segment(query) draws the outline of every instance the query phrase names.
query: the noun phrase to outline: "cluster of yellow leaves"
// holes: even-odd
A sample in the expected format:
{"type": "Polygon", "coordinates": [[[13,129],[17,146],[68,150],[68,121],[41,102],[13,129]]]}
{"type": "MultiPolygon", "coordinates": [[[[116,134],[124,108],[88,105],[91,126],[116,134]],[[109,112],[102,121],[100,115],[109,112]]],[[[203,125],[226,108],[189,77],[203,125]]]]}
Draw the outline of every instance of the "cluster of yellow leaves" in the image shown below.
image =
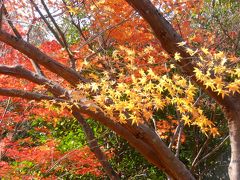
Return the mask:
{"type": "Polygon", "coordinates": [[[113,62],[115,63],[115,67],[117,71],[122,73],[126,75],[127,74],[133,74],[137,77],[139,77],[139,69],[142,69],[146,71],[151,67],[152,71],[158,75],[161,74],[168,72],[168,69],[166,68],[164,63],[166,62],[169,57],[166,53],[162,52],[159,53],[159,49],[149,45],[141,48],[141,50],[131,49],[131,48],[120,45],[113,51],[111,60],[112,64],[113,62]]]}
{"type": "Polygon", "coordinates": [[[197,79],[202,82],[207,88],[211,88],[211,90],[216,92],[224,98],[225,96],[236,93],[236,92],[240,93],[240,69],[238,61],[234,58],[227,58],[225,54],[222,52],[213,53],[209,52],[209,50],[205,48],[201,48],[201,52],[200,60],[194,70],[197,79]]]}
{"type": "Polygon", "coordinates": [[[46,100],[42,100],[42,102],[41,102],[44,106],[46,108],[50,110],[52,110],[58,113],[58,114],[62,113],[64,109],[71,109],[73,105],[69,102],[65,101],[66,102],[57,102],[54,100],[49,100],[51,101],[46,100]],[[58,107],[56,106],[57,104],[58,106],[58,107]]]}
{"type": "MultiPolygon", "coordinates": [[[[206,87],[206,88],[210,88],[213,91],[218,93],[223,98],[228,95],[233,94],[237,92],[240,93],[240,68],[238,64],[238,60],[235,58],[227,58],[227,56],[222,52],[210,52],[208,49],[204,48],[199,49],[201,50],[196,51],[190,50],[188,51],[191,56],[194,56],[197,51],[198,53],[198,61],[196,62],[194,70],[197,80],[202,82],[206,87]]],[[[175,60],[180,62],[181,58],[180,54],[176,53],[175,56],[175,60]]],[[[185,45],[181,43],[179,46],[185,45]]]]}
{"type": "Polygon", "coordinates": [[[205,117],[201,109],[194,106],[196,89],[190,81],[181,76],[176,74],[171,77],[164,75],[160,76],[156,75],[151,68],[145,71],[142,68],[139,72],[141,76],[137,77],[131,74],[131,82],[121,82],[117,81],[125,78],[124,74],[119,74],[117,80],[112,80],[112,78],[106,71],[98,82],[87,84],[79,84],[77,91],[86,92],[91,92],[87,97],[94,100],[96,104],[107,116],[116,121],[124,124],[127,120],[137,124],[149,121],[153,118],[154,112],[160,110],[164,110],[165,107],[173,104],[180,113],[185,124],[190,125],[197,125],[205,132],[210,130],[213,126],[212,122],[205,117]]]}
{"type": "Polygon", "coordinates": [[[73,3],[68,2],[68,5],[66,6],[69,13],[74,14],[72,15],[76,15],[80,12],[80,8],[76,6],[73,5],[73,3]]]}

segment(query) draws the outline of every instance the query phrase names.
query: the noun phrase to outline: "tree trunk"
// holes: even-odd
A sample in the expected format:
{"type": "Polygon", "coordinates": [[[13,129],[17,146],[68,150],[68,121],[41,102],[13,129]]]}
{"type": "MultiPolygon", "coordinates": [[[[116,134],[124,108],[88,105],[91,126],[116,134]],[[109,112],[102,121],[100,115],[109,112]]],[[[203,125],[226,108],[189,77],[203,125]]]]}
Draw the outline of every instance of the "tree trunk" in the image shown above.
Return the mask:
{"type": "Polygon", "coordinates": [[[239,101],[236,101],[235,104],[235,108],[231,108],[225,109],[225,114],[228,120],[229,133],[230,137],[231,151],[231,160],[228,168],[230,180],[239,180],[240,178],[240,105],[239,101]]]}

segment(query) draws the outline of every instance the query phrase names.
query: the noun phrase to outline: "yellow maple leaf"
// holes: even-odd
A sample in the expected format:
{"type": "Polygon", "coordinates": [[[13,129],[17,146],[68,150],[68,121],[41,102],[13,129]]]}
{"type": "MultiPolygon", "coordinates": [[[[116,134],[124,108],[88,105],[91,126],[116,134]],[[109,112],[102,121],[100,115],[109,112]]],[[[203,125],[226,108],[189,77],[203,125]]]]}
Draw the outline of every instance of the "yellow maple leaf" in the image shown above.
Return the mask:
{"type": "Polygon", "coordinates": [[[79,9],[76,7],[71,6],[67,6],[68,10],[68,12],[74,14],[74,15],[77,14],[79,9]]]}
{"type": "Polygon", "coordinates": [[[192,56],[197,53],[197,50],[193,51],[192,49],[188,48],[186,49],[187,53],[188,53],[192,56]]]}
{"type": "Polygon", "coordinates": [[[210,54],[207,48],[202,47],[201,49],[203,53],[207,55],[208,54],[210,54]]]}
{"type": "Polygon", "coordinates": [[[234,73],[239,79],[240,75],[240,69],[238,67],[236,70],[235,68],[235,73],[234,73]]]}
{"type": "Polygon", "coordinates": [[[221,50],[220,52],[219,52],[215,54],[214,55],[215,59],[220,59],[224,58],[225,55],[224,54],[221,50]]]}
{"type": "Polygon", "coordinates": [[[120,113],[119,116],[120,123],[126,123],[126,119],[127,119],[125,115],[122,113],[120,113]]]}
{"type": "Polygon", "coordinates": [[[217,85],[217,88],[222,88],[224,83],[223,82],[222,77],[217,76],[214,80],[213,78],[214,83],[217,85]]]}
{"type": "Polygon", "coordinates": [[[180,53],[176,52],[174,56],[174,58],[176,61],[180,61],[182,58],[180,55],[180,53]]]}
{"type": "Polygon", "coordinates": [[[190,117],[187,115],[183,114],[181,119],[183,120],[185,125],[190,125],[191,123],[190,117]]]}
{"type": "Polygon", "coordinates": [[[117,88],[117,90],[121,92],[125,91],[127,87],[126,84],[122,83],[118,83],[117,88]]]}
{"type": "Polygon", "coordinates": [[[129,110],[133,110],[135,108],[135,104],[132,102],[128,102],[127,106],[125,107],[129,110]]]}
{"type": "Polygon", "coordinates": [[[180,47],[186,45],[186,42],[185,41],[177,43],[179,47],[180,45],[180,47]]]}
{"type": "Polygon", "coordinates": [[[226,67],[224,66],[216,66],[212,69],[214,69],[214,73],[216,74],[220,74],[226,71],[226,67]]]}
{"type": "Polygon", "coordinates": [[[228,85],[227,84],[227,89],[228,87],[229,91],[233,92],[233,94],[236,92],[240,92],[239,87],[239,85],[237,83],[233,82],[231,83],[228,85]]]}
{"type": "Polygon", "coordinates": [[[127,48],[125,50],[129,57],[130,56],[135,56],[135,51],[127,48]]]}
{"type": "Polygon", "coordinates": [[[177,109],[180,113],[186,113],[188,111],[185,109],[186,108],[180,105],[179,106],[178,104],[177,109]]]}
{"type": "Polygon", "coordinates": [[[169,55],[167,53],[163,52],[161,53],[164,58],[169,58],[169,55]]]}
{"type": "Polygon", "coordinates": [[[154,100],[155,107],[158,111],[158,109],[162,110],[164,108],[165,104],[163,100],[159,97],[155,97],[154,100]]]}
{"type": "Polygon", "coordinates": [[[142,76],[146,76],[146,75],[143,69],[140,69],[139,72],[141,75],[142,76]]]}
{"type": "Polygon", "coordinates": [[[155,61],[154,57],[152,56],[151,55],[148,59],[148,63],[151,64],[153,64],[155,61]]]}
{"type": "Polygon", "coordinates": [[[204,86],[205,84],[206,88],[210,87],[212,91],[213,90],[215,89],[214,82],[210,79],[208,80],[205,82],[204,81],[204,86]]]}
{"type": "Polygon", "coordinates": [[[152,89],[156,86],[151,82],[151,79],[144,87],[144,89],[143,87],[144,91],[149,91],[154,90],[152,89]]]}
{"type": "Polygon", "coordinates": [[[202,81],[203,74],[201,70],[195,67],[194,70],[196,77],[198,80],[202,81]]]}
{"type": "Polygon", "coordinates": [[[147,46],[144,50],[145,53],[149,53],[154,50],[153,46],[149,45],[151,46],[147,46]]]}
{"type": "Polygon", "coordinates": [[[176,68],[174,64],[170,64],[170,69],[172,69],[176,68]]]}
{"type": "Polygon", "coordinates": [[[148,79],[144,76],[145,77],[140,78],[140,82],[142,85],[146,84],[147,80],[148,79]]]}
{"type": "Polygon", "coordinates": [[[98,86],[97,83],[93,82],[92,84],[91,82],[91,89],[94,93],[95,92],[98,90],[98,86]]]}
{"type": "Polygon", "coordinates": [[[133,114],[131,114],[130,117],[131,121],[132,119],[132,124],[138,124],[140,122],[140,118],[133,114]]]}
{"type": "Polygon", "coordinates": [[[216,91],[217,93],[218,91],[218,95],[222,94],[221,95],[224,100],[225,95],[227,95],[227,92],[221,88],[217,88],[216,91]]]}
{"type": "Polygon", "coordinates": [[[151,68],[147,70],[149,76],[150,75],[151,77],[155,77],[156,75],[151,68]]]}

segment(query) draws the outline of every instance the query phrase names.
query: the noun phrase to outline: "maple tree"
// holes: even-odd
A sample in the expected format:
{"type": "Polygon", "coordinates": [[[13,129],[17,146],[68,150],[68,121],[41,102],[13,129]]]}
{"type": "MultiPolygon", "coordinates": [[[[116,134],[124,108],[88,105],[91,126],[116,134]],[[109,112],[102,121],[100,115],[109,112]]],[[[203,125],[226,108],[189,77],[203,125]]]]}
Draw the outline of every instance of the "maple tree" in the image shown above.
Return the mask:
{"type": "MultiPolygon", "coordinates": [[[[229,169],[229,175],[231,179],[240,179],[240,155],[239,88],[240,84],[239,77],[238,54],[212,48],[207,44],[214,42],[215,36],[200,26],[191,27],[190,17],[199,13],[198,19],[205,17],[200,15],[200,10],[205,1],[175,1],[121,0],[77,1],[25,0],[19,1],[11,0],[6,2],[2,0],[0,19],[1,62],[0,67],[1,81],[0,95],[19,98],[13,100],[22,104],[7,114],[6,109],[2,108],[3,116],[1,123],[6,124],[1,128],[10,131],[14,129],[14,125],[9,125],[8,120],[12,118],[15,124],[27,117],[39,115],[51,119],[58,117],[69,117],[73,115],[83,127],[89,146],[111,179],[120,179],[108,162],[106,156],[100,148],[89,125],[85,119],[90,117],[114,131],[126,140],[150,162],[165,172],[170,177],[174,179],[194,179],[193,175],[179,159],[171,151],[172,145],[178,146],[186,138],[182,130],[183,126],[195,125],[205,134],[211,136],[219,135],[218,129],[212,120],[208,118],[202,107],[203,103],[199,102],[199,88],[221,106],[228,123],[232,153],[229,169]],[[174,125],[175,132],[166,122],[156,119],[158,113],[163,111],[170,106],[174,106],[178,120],[168,117],[174,125]],[[169,149],[161,138],[165,137],[164,130],[174,134],[169,149]],[[41,101],[38,105],[33,107],[33,103],[17,99],[20,98],[41,101]],[[180,36],[174,28],[179,30],[180,36]]],[[[49,152],[48,145],[55,154],[45,158],[49,160],[59,158],[61,153],[54,149],[54,141],[49,140],[48,144],[35,148],[30,160],[35,161],[42,165],[41,161],[49,152]],[[41,156],[34,155],[42,150],[41,156]]],[[[8,148],[8,157],[15,159],[17,153],[19,160],[29,160],[24,154],[31,153],[32,148],[25,149],[9,142],[10,136],[1,141],[3,149],[9,147],[15,147],[13,152],[8,148]]],[[[88,163],[93,167],[82,169],[76,173],[92,172],[99,176],[100,172],[96,169],[101,165],[90,157],[88,163]]],[[[83,159],[79,150],[76,154],[65,160],[74,161],[74,156],[79,156],[75,160],[83,159]]],[[[11,167],[4,162],[0,162],[4,172],[10,171],[11,167]]],[[[10,100],[3,96],[1,101],[9,106],[10,100]]],[[[228,38],[237,36],[234,28],[228,38]]],[[[238,42],[234,43],[237,53],[239,41],[238,37],[238,42]]]]}

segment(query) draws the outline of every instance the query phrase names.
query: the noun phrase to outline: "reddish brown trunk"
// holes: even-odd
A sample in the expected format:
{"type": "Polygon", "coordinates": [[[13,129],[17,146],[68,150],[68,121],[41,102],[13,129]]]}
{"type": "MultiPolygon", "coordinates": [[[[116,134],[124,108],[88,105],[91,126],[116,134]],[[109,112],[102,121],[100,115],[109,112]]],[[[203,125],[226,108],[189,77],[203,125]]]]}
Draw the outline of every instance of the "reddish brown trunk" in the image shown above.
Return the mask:
{"type": "Polygon", "coordinates": [[[229,170],[229,176],[231,180],[239,180],[240,178],[240,103],[236,101],[235,105],[236,107],[237,108],[226,109],[225,112],[226,116],[228,120],[229,133],[230,137],[231,151],[231,160],[230,162],[228,172],[229,170]]]}

